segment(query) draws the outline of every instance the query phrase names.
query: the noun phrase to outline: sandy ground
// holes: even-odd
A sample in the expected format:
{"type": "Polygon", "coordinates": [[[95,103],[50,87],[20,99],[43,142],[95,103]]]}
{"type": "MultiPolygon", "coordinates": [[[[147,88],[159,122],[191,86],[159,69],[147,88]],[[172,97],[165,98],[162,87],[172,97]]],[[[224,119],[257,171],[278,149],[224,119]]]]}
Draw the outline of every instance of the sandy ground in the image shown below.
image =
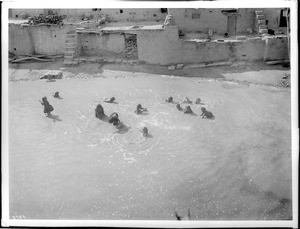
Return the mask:
{"type": "Polygon", "coordinates": [[[225,66],[201,68],[186,68],[173,70],[169,70],[164,66],[143,65],[139,64],[135,65],[121,64],[109,64],[89,63],[81,64],[77,66],[67,67],[63,65],[62,60],[54,62],[10,64],[8,73],[9,81],[32,80],[38,80],[46,74],[56,72],[62,72],[63,78],[79,78],[102,77],[121,77],[130,76],[136,74],[147,74],[170,75],[188,77],[197,77],[200,79],[212,79],[226,81],[231,81],[242,84],[247,84],[266,85],[274,87],[286,88],[290,88],[290,69],[279,65],[266,65],[263,61],[247,62],[241,66],[225,66]]]}

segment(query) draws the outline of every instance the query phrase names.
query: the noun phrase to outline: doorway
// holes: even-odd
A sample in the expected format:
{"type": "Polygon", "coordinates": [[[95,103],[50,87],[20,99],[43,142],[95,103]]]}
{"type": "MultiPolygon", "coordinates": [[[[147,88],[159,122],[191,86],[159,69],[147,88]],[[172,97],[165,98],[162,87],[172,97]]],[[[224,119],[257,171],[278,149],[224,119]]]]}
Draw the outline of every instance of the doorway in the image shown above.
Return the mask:
{"type": "Polygon", "coordinates": [[[126,58],[133,59],[138,59],[138,55],[137,42],[137,35],[135,34],[125,34],[125,54],[126,58]]]}
{"type": "Polygon", "coordinates": [[[229,35],[235,35],[236,33],[237,16],[238,15],[228,15],[227,30],[229,35]]]}
{"type": "Polygon", "coordinates": [[[287,11],[281,10],[280,14],[279,27],[287,27],[287,22],[286,18],[287,14],[287,11]]]}

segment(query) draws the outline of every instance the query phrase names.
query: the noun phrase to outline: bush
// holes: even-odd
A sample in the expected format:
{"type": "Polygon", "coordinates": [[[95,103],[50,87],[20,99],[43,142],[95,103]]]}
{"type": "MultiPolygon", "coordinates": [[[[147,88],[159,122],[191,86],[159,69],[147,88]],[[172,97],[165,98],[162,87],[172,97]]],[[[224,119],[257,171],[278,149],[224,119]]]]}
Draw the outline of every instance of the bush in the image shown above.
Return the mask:
{"type": "Polygon", "coordinates": [[[43,23],[51,24],[55,24],[59,25],[62,24],[64,17],[56,14],[52,14],[46,15],[46,16],[42,14],[36,16],[28,18],[28,23],[31,25],[35,25],[43,23]]]}

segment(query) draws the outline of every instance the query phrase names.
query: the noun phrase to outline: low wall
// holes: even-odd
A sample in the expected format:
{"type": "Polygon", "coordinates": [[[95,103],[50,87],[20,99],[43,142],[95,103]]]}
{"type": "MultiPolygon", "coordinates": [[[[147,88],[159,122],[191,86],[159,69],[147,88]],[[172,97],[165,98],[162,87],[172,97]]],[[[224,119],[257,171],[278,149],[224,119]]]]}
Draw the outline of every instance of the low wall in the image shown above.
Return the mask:
{"type": "Polygon", "coordinates": [[[24,28],[23,28],[19,25],[13,24],[9,24],[9,39],[8,37],[9,45],[9,52],[11,52],[17,55],[28,55],[33,53],[34,51],[32,36],[31,35],[28,27],[24,28]]]}
{"type": "Polygon", "coordinates": [[[266,44],[264,52],[264,60],[266,61],[270,60],[274,60],[289,59],[288,46],[288,37],[284,36],[277,36],[275,37],[270,37],[266,40],[266,44]]]}
{"type": "MultiPolygon", "coordinates": [[[[106,56],[120,58],[125,58],[125,39],[124,34],[128,33],[137,35],[137,44],[138,60],[151,64],[157,64],[164,65],[180,63],[192,63],[211,62],[231,60],[273,60],[288,59],[288,40],[287,36],[273,36],[255,39],[253,38],[243,41],[209,42],[204,42],[190,41],[179,39],[178,29],[175,25],[170,27],[145,30],[134,30],[126,31],[121,29],[117,31],[106,33],[100,31],[96,32],[79,32],[76,34],[77,38],[77,43],[76,52],[77,56],[84,55],[89,55],[106,56]]],[[[55,54],[63,54],[65,50],[66,33],[69,25],[59,26],[55,25],[49,26],[44,25],[38,26],[29,26],[23,27],[19,25],[9,24],[9,51],[17,55],[31,54],[34,53],[50,55],[55,54]]]]}
{"type": "Polygon", "coordinates": [[[270,37],[254,39],[254,38],[245,41],[209,42],[186,41],[178,38],[178,31],[176,27],[167,28],[163,31],[149,31],[138,34],[137,40],[138,46],[138,56],[139,60],[151,64],[159,64],[164,65],[180,63],[185,63],[183,64],[191,63],[212,62],[232,60],[269,60],[288,59],[287,36],[282,36],[270,37]]]}
{"type": "Polygon", "coordinates": [[[52,25],[23,26],[16,24],[9,24],[9,51],[17,55],[31,54],[34,53],[50,55],[55,54],[63,54],[65,50],[65,42],[66,32],[68,28],[68,25],[60,26],[52,25]]]}
{"type": "Polygon", "coordinates": [[[77,35],[77,45],[76,52],[77,56],[84,55],[110,56],[114,56],[123,57],[125,49],[125,39],[123,34],[117,33],[106,34],[102,33],[82,32],[78,32],[77,35]]]}
{"type": "Polygon", "coordinates": [[[144,31],[137,34],[138,58],[140,60],[152,64],[161,64],[178,63],[181,61],[182,43],[178,39],[178,28],[167,28],[164,30],[144,31]]]}

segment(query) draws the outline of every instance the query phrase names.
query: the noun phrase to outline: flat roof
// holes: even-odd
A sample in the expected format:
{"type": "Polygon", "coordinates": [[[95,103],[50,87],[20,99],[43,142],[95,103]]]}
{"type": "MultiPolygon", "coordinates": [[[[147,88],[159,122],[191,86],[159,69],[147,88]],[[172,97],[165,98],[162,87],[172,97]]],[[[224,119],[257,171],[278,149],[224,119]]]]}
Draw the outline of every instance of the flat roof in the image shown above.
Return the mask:
{"type": "Polygon", "coordinates": [[[164,29],[162,24],[160,25],[149,25],[145,26],[141,25],[131,26],[113,27],[105,27],[100,29],[101,31],[106,32],[117,32],[132,31],[136,31],[140,30],[145,31],[145,30],[149,31],[162,30],[164,29]]]}

